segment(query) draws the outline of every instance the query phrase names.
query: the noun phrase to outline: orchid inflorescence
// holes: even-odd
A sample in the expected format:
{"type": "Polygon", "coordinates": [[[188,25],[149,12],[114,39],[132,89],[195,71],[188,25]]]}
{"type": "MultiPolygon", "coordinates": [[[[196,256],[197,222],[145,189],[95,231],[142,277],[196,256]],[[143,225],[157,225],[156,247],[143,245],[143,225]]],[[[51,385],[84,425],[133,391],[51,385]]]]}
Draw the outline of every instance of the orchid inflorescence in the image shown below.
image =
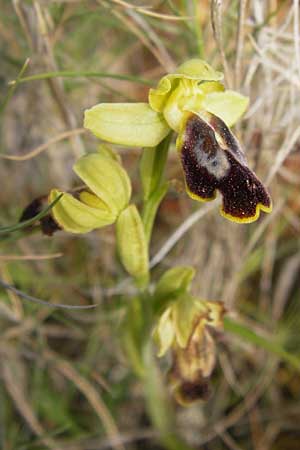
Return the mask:
{"type": "MultiPolygon", "coordinates": [[[[168,376],[176,400],[185,406],[195,400],[206,398],[209,390],[209,380],[215,364],[215,350],[214,337],[222,328],[224,309],[222,302],[205,301],[194,296],[189,291],[194,271],[189,267],[175,267],[164,273],[152,292],[149,288],[149,254],[148,250],[150,226],[146,226],[146,216],[152,222],[159,202],[164,194],[159,179],[161,168],[151,173],[147,163],[159,157],[159,151],[163,142],[168,142],[172,130],[177,133],[176,147],[180,157],[187,193],[193,200],[210,201],[216,198],[217,190],[222,196],[221,214],[233,222],[248,223],[257,220],[261,211],[270,212],[272,208],[270,196],[264,186],[248,166],[244,152],[230,129],[244,113],[248,105],[248,99],[239,93],[225,89],[221,81],[224,76],[202,60],[193,59],[181,65],[176,71],[163,77],[156,88],[149,91],[148,103],[100,103],[85,112],[84,126],[100,139],[109,143],[133,147],[143,147],[148,156],[142,160],[144,202],[152,203],[152,210],[146,207],[147,214],[141,216],[135,204],[131,203],[132,188],[130,178],[122,166],[120,158],[108,145],[102,143],[97,152],[82,156],[74,165],[74,170],[87,187],[73,193],[65,193],[53,207],[52,218],[60,228],[72,233],[84,233],[116,223],[117,246],[122,264],[126,270],[135,280],[144,296],[147,288],[153,303],[152,335],[158,347],[158,356],[163,356],[170,349],[174,360],[168,376]]],[[[127,334],[128,354],[132,355],[143,340],[144,329],[139,333],[127,334]]],[[[128,320],[129,327],[138,328],[135,313],[140,314],[140,305],[128,320]]],[[[50,204],[63,194],[59,189],[52,189],[49,198],[50,204]]],[[[133,359],[136,366],[139,357],[135,355],[133,359]]]]}

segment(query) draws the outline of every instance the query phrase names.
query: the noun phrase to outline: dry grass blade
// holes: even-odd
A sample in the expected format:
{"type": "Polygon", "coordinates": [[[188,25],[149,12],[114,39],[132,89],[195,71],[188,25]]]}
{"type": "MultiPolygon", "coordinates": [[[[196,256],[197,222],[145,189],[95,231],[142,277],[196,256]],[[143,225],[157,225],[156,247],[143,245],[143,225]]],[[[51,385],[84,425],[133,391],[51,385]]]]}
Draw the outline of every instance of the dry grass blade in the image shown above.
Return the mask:
{"type": "Polygon", "coordinates": [[[19,383],[19,376],[16,378],[16,371],[17,367],[12,367],[20,364],[17,360],[13,360],[10,356],[10,360],[7,356],[2,360],[2,372],[5,386],[14,402],[14,403],[20,414],[24,419],[34,434],[39,436],[45,447],[54,450],[63,450],[51,437],[45,437],[46,433],[36,416],[32,407],[28,399],[25,394],[25,387],[19,383]]]}
{"type": "Polygon", "coordinates": [[[35,254],[29,255],[14,255],[10,254],[4,255],[0,255],[0,261],[27,261],[46,260],[58,258],[64,255],[61,253],[52,253],[54,254],[34,255],[35,254]]]}
{"type": "Polygon", "coordinates": [[[287,157],[294,148],[296,144],[300,138],[300,126],[298,126],[292,135],[292,136],[287,135],[285,140],[284,142],[278,151],[276,155],[275,160],[272,165],[269,171],[266,181],[266,185],[269,185],[281,167],[283,163],[287,157]]]}
{"type": "Polygon", "coordinates": [[[135,10],[140,13],[148,16],[158,18],[163,20],[176,21],[181,21],[190,20],[193,18],[189,16],[179,16],[181,17],[160,13],[155,12],[146,8],[151,8],[150,6],[148,7],[144,6],[144,7],[134,5],[129,3],[122,0],[109,0],[116,4],[120,5],[126,8],[135,10]]]}
{"type": "Polygon", "coordinates": [[[72,305],[56,303],[54,304],[40,299],[27,294],[21,291],[15,287],[7,283],[2,280],[0,280],[0,286],[16,294],[22,298],[29,301],[45,306],[52,308],[56,308],[74,310],[83,310],[96,308],[99,305],[72,305]]]}
{"type": "Polygon", "coordinates": [[[144,32],[140,30],[140,27],[135,24],[132,19],[130,19],[120,12],[115,10],[111,11],[115,17],[116,16],[125,26],[127,28],[137,37],[146,48],[150,51],[160,64],[168,72],[168,63],[164,59],[161,53],[144,32]]]}
{"type": "Polygon", "coordinates": [[[245,450],[240,446],[238,445],[236,441],[232,438],[228,432],[221,432],[223,433],[219,433],[219,435],[225,444],[227,445],[228,449],[233,450],[245,450]]]}
{"type": "Polygon", "coordinates": [[[252,251],[259,240],[272,222],[275,222],[277,215],[282,211],[284,204],[284,200],[278,201],[278,202],[270,215],[264,218],[264,219],[257,228],[249,240],[243,251],[239,256],[235,271],[234,271],[232,279],[228,281],[224,289],[223,298],[226,304],[229,308],[233,308],[236,300],[235,294],[239,284],[241,274],[241,270],[245,261],[252,251]]]}
{"type": "Polygon", "coordinates": [[[278,364],[270,360],[266,363],[264,373],[260,376],[255,384],[244,397],[244,400],[233,409],[228,415],[221,419],[215,424],[212,426],[213,430],[209,431],[203,439],[199,443],[200,446],[212,440],[217,435],[224,432],[235,424],[250,410],[251,410],[261,397],[270,384],[272,380],[272,376],[278,364]]]}
{"type": "MultiPolygon", "coordinates": [[[[10,290],[8,290],[8,296],[10,300],[12,307],[11,309],[13,313],[15,320],[19,321],[23,319],[24,315],[24,311],[22,303],[19,298],[16,292],[14,292],[10,290]]],[[[0,271],[3,278],[5,282],[6,283],[10,285],[12,280],[11,281],[11,276],[7,265],[5,264],[1,264],[0,267],[0,271]]]]}
{"type": "Polygon", "coordinates": [[[45,143],[40,145],[26,154],[21,156],[17,155],[4,155],[0,154],[0,158],[16,161],[25,161],[31,159],[35,157],[41,153],[46,150],[52,145],[65,139],[69,138],[73,136],[82,134],[86,132],[87,131],[83,128],[80,128],[76,129],[72,129],[72,130],[61,133],[48,141],[48,142],[45,143]]]}
{"type": "Polygon", "coordinates": [[[187,218],[168,239],[154,257],[150,260],[150,267],[152,268],[161,262],[164,258],[184,235],[189,231],[191,227],[207,214],[214,209],[215,209],[219,202],[215,202],[203,206],[196,211],[187,218]]]}
{"type": "Polygon", "coordinates": [[[118,450],[125,450],[124,446],[118,442],[118,438],[119,432],[113,419],[109,411],[100,396],[98,392],[91,383],[77,372],[72,365],[65,361],[59,360],[53,352],[46,351],[46,359],[50,359],[54,363],[56,368],[79,389],[86,398],[98,416],[108,435],[112,440],[112,447],[118,450]]]}
{"type": "Polygon", "coordinates": [[[239,89],[242,76],[242,63],[244,43],[244,34],[245,18],[246,12],[247,0],[240,0],[239,9],[238,27],[237,34],[236,54],[235,69],[235,88],[239,89]]]}
{"type": "Polygon", "coordinates": [[[165,66],[168,72],[171,72],[175,70],[176,66],[175,62],[170,55],[164,44],[160,38],[147,21],[140,17],[136,12],[132,11],[128,11],[128,16],[131,17],[134,22],[140,27],[153,43],[159,52],[161,60],[165,61],[165,66]]]}
{"type": "Polygon", "coordinates": [[[299,15],[299,1],[297,0],[293,0],[294,16],[294,35],[295,55],[298,73],[298,77],[300,78],[300,48],[299,43],[300,39],[299,26],[299,22],[300,18],[299,15]]]}
{"type": "Polygon", "coordinates": [[[214,36],[217,44],[218,49],[220,53],[222,63],[224,70],[225,80],[229,88],[233,87],[232,77],[229,68],[224,48],[222,28],[222,6],[223,0],[211,0],[211,19],[214,36]]]}
{"type": "Polygon", "coordinates": [[[282,269],[277,279],[273,300],[273,307],[272,314],[274,321],[278,321],[282,315],[284,311],[285,307],[290,295],[291,289],[294,284],[299,276],[300,264],[300,255],[296,253],[295,255],[289,258],[287,262],[283,265],[282,269]]]}

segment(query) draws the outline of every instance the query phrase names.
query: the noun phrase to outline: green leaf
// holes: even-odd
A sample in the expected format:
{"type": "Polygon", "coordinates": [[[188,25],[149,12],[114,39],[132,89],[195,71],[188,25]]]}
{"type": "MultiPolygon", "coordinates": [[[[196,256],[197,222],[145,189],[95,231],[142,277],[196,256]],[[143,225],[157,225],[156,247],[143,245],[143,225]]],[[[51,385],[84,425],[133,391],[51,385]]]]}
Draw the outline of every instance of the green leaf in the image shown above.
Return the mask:
{"type": "Polygon", "coordinates": [[[292,366],[300,372],[300,358],[290,353],[284,349],[280,342],[276,341],[275,338],[268,338],[259,334],[255,333],[252,329],[241,323],[236,321],[231,318],[225,317],[224,320],[224,329],[229,332],[239,337],[243,340],[259,347],[278,357],[280,359],[284,361],[292,366]]]}

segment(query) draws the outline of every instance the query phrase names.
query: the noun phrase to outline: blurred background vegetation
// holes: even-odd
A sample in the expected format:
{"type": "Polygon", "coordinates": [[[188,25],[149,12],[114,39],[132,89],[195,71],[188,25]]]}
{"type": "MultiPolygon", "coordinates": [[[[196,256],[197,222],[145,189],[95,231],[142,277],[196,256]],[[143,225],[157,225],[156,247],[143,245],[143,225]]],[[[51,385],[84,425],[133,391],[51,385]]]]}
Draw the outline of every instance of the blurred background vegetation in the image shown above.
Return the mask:
{"type": "MultiPolygon", "coordinates": [[[[239,320],[240,327],[227,326],[218,340],[218,366],[213,375],[214,393],[207,403],[185,408],[170,404],[179,437],[176,449],[300,450],[300,282],[300,151],[300,45],[298,0],[158,0],[130,3],[120,0],[0,0],[1,106],[0,177],[1,181],[0,226],[6,226],[17,223],[24,208],[35,198],[45,195],[55,186],[66,189],[79,185],[70,168],[79,154],[97,149],[98,141],[82,129],[83,110],[99,102],[146,101],[148,89],[164,74],[191,57],[204,57],[213,67],[224,72],[226,85],[250,96],[250,108],[235,130],[245,149],[251,165],[270,188],[274,205],[273,213],[250,225],[233,224],[219,216],[216,205],[194,203],[185,194],[181,171],[175,150],[170,153],[166,171],[172,187],[159,210],[151,246],[154,281],[167,268],[181,263],[196,267],[195,294],[207,299],[224,301],[229,314],[239,320]]],[[[74,236],[61,232],[50,238],[42,234],[37,226],[1,234],[0,275],[2,286],[0,293],[0,448],[4,450],[55,449],[75,450],[130,449],[160,449],[168,447],[160,439],[160,422],[166,419],[145,400],[154,384],[156,396],[161,386],[160,372],[150,373],[151,386],[146,386],[134,376],[122,348],[120,328],[131,287],[116,257],[113,226],[82,236],[74,236]],[[27,302],[19,293],[3,288],[5,283],[17,287],[20,291],[50,302],[74,305],[99,304],[93,311],[55,309],[27,302]]],[[[139,149],[118,148],[133,182],[135,201],[141,197],[138,176],[139,149]]]]}

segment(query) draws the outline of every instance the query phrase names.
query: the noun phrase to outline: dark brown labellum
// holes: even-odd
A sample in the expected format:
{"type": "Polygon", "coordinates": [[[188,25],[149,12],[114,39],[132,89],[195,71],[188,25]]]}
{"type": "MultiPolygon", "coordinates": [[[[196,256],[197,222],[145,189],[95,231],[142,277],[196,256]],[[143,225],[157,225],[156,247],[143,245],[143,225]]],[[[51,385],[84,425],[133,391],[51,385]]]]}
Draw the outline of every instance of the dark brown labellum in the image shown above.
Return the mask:
{"type": "Polygon", "coordinates": [[[261,210],[265,212],[270,212],[272,208],[270,197],[266,189],[247,164],[245,156],[240,147],[237,140],[223,121],[219,118],[211,114],[207,114],[208,121],[204,120],[197,115],[190,113],[187,117],[183,131],[178,140],[187,189],[190,196],[196,200],[209,201],[215,199],[217,190],[222,194],[223,202],[221,214],[231,220],[238,222],[251,222],[257,219],[261,210]]]}

